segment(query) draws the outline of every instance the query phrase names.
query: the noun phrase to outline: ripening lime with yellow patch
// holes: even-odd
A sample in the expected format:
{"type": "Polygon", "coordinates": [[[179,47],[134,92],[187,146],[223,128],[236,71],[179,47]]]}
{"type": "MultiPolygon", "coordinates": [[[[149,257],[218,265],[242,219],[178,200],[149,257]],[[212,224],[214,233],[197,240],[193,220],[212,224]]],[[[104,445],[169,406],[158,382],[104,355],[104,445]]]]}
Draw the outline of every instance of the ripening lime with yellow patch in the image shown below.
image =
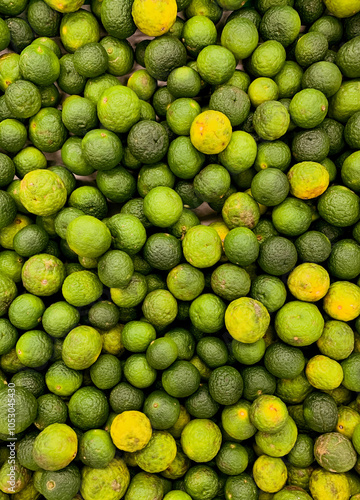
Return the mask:
{"type": "Polygon", "coordinates": [[[324,355],[317,355],[312,358],[308,362],[305,370],[306,376],[311,385],[317,389],[322,390],[333,390],[340,386],[344,376],[342,367],[338,362],[324,355]]]}
{"type": "Polygon", "coordinates": [[[217,154],[223,151],[228,145],[230,141],[232,133],[232,127],[230,122],[226,115],[218,111],[209,110],[201,113],[196,117],[192,123],[190,130],[190,138],[193,145],[196,149],[205,154],[217,154]]]}
{"type": "Polygon", "coordinates": [[[332,283],[327,294],[324,298],[323,306],[326,313],[333,318],[342,321],[350,321],[356,318],[360,315],[360,287],[359,287],[353,283],[346,281],[338,281],[333,283],[332,283]]]}
{"type": "Polygon", "coordinates": [[[328,272],[320,265],[313,263],[303,263],[295,268],[289,275],[287,284],[291,293],[299,300],[309,302],[314,302],[323,298],[326,294],[330,286],[330,278],[328,272]]]}
{"type": "Polygon", "coordinates": [[[134,452],[143,449],[148,443],[152,435],[152,430],[150,421],[144,413],[137,411],[125,411],[116,416],[111,425],[110,431],[111,437],[116,447],[127,452],[134,452]]]}
{"type": "Polygon", "coordinates": [[[67,191],[63,182],[58,175],[49,170],[39,169],[27,173],[22,180],[20,186],[20,201],[28,211],[36,215],[45,216],[53,215],[61,209],[65,203],[67,198],[67,191]]]}
{"type": "Polygon", "coordinates": [[[230,303],[225,313],[225,324],[227,329],[232,337],[237,340],[244,343],[254,343],[265,335],[267,329],[270,323],[270,316],[267,310],[261,302],[248,297],[242,297],[235,300],[230,303]]]}
{"type": "Polygon", "coordinates": [[[46,0],[46,4],[53,9],[59,12],[63,13],[67,13],[74,12],[80,9],[80,7],[84,4],[84,0],[46,0]]]}
{"type": "Polygon", "coordinates": [[[229,232],[230,231],[227,225],[222,221],[218,221],[210,224],[210,227],[213,227],[216,231],[221,239],[223,254],[222,260],[228,260],[226,256],[224,254],[224,241],[226,236],[229,232]]]}
{"type": "Polygon", "coordinates": [[[168,32],[175,22],[177,14],[177,5],[176,0],[134,0],[132,8],[132,15],[137,28],[143,33],[149,36],[160,36],[168,32]]]}
{"type": "Polygon", "coordinates": [[[288,173],[288,179],[290,183],[290,191],[295,197],[306,200],[316,198],[326,191],[329,184],[329,174],[326,168],[319,163],[310,161],[304,161],[293,166],[288,173]]]}
{"type": "Polygon", "coordinates": [[[360,4],[359,0],[324,0],[325,5],[330,12],[335,16],[339,18],[346,18],[354,15],[360,11],[360,4]]]}

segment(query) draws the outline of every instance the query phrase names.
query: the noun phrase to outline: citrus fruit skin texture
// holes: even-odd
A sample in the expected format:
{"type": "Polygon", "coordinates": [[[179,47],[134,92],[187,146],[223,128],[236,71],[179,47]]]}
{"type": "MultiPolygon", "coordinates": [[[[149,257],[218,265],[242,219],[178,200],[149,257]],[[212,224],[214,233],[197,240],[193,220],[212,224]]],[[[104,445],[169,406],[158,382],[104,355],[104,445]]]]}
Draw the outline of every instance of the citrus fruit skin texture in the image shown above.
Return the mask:
{"type": "Polygon", "coordinates": [[[193,145],[201,152],[205,154],[217,154],[222,152],[230,142],[232,130],[231,124],[228,118],[222,113],[218,111],[205,111],[197,116],[193,122],[190,129],[190,138],[193,145]]]}
{"type": "Polygon", "coordinates": [[[176,0],[161,0],[155,3],[151,0],[135,0],[132,7],[132,13],[136,26],[145,34],[149,36],[160,36],[168,32],[176,20],[177,10],[176,0]]]}
{"type": "Polygon", "coordinates": [[[34,460],[38,466],[45,470],[54,471],[64,468],[74,459],[76,455],[78,442],[76,433],[72,428],[65,424],[59,424],[55,423],[48,426],[38,435],[35,441],[33,451],[34,460]]]}
{"type": "Polygon", "coordinates": [[[352,16],[360,11],[360,7],[356,0],[346,0],[342,2],[338,0],[323,0],[326,6],[333,15],[340,18],[346,18],[352,16]]]}
{"type": "Polygon", "coordinates": [[[135,452],[145,447],[148,443],[151,437],[152,433],[151,425],[149,419],[143,413],[136,411],[126,411],[121,414],[116,416],[111,425],[110,431],[112,439],[116,447],[124,451],[131,452],[135,452]]]}
{"type": "Polygon", "coordinates": [[[360,0],[87,0],[32,0],[0,0],[0,500],[189,500],[360,500],[360,138],[360,0]],[[17,441],[13,463],[4,442],[17,441]]]}
{"type": "Polygon", "coordinates": [[[326,190],[329,184],[329,174],[325,167],[319,163],[313,162],[302,162],[295,165],[288,171],[288,177],[290,184],[290,192],[298,198],[306,200],[318,197],[326,190]]]}
{"type": "Polygon", "coordinates": [[[255,342],[264,336],[267,329],[270,323],[270,316],[268,312],[261,302],[255,300],[247,297],[242,297],[230,303],[225,313],[225,322],[227,329],[233,338],[241,342],[247,343],[251,343],[255,342]]]}
{"type": "Polygon", "coordinates": [[[288,277],[288,286],[291,292],[297,299],[308,302],[315,302],[323,298],[326,294],[330,286],[330,278],[328,272],[323,267],[316,264],[304,263],[294,269],[288,277]]]}
{"type": "Polygon", "coordinates": [[[333,283],[330,287],[328,292],[324,299],[323,303],[325,312],[334,319],[342,321],[350,321],[356,318],[360,313],[360,288],[351,282],[344,281],[342,282],[338,281],[333,283]]]}
{"type": "Polygon", "coordinates": [[[44,172],[41,170],[35,170],[25,175],[20,184],[20,200],[29,211],[38,215],[46,216],[56,213],[65,203],[67,198],[67,194],[65,186],[62,180],[55,173],[48,171],[44,172]]]}

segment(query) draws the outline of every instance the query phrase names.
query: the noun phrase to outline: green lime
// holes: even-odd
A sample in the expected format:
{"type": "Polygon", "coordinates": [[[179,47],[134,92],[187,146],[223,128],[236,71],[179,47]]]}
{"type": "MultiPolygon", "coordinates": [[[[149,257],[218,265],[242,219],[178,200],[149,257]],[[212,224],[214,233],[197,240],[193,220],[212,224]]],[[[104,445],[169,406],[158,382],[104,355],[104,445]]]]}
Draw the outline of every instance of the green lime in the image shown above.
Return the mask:
{"type": "Polygon", "coordinates": [[[184,66],[186,63],[186,50],[183,44],[175,37],[167,35],[152,40],[146,48],[145,53],[144,61],[146,69],[153,78],[164,81],[166,80],[172,70],[177,67],[184,66]],[[164,58],[164,53],[167,56],[164,58]]]}
{"type": "Polygon", "coordinates": [[[26,142],[27,138],[27,133],[24,125],[20,122],[14,119],[6,119],[0,122],[0,145],[5,151],[16,154],[22,149],[26,142]]]}
{"type": "Polygon", "coordinates": [[[11,324],[9,320],[1,317],[0,322],[0,351],[1,355],[6,354],[11,351],[11,350],[15,345],[18,338],[18,333],[15,327],[11,324]]]}
{"type": "Polygon", "coordinates": [[[280,71],[274,76],[274,80],[278,87],[278,96],[280,99],[285,98],[292,98],[295,94],[301,90],[302,83],[303,71],[301,67],[294,61],[286,61],[280,71]]]}
{"type": "MultiPolygon", "coordinates": [[[[198,466],[191,467],[185,476],[184,481],[184,485],[186,492],[188,492],[194,500],[198,500],[201,498],[208,500],[215,494],[219,487],[219,480],[217,475],[215,471],[211,468],[205,465],[196,465],[198,466]]],[[[204,418],[204,422],[206,421],[204,418]]]]}
{"type": "Polygon", "coordinates": [[[272,141],[280,138],[287,132],[290,122],[290,117],[288,112],[284,105],[276,101],[265,101],[256,108],[253,119],[253,125],[256,132],[262,139],[272,141]]]}
{"type": "Polygon", "coordinates": [[[279,232],[288,236],[297,236],[307,231],[312,221],[312,212],[310,207],[303,201],[293,198],[288,198],[273,209],[272,217],[272,221],[275,227],[279,232]]]}
{"type": "MultiPolygon", "coordinates": [[[[184,452],[190,459],[196,462],[209,462],[216,456],[220,448],[222,438],[220,429],[213,421],[206,419],[194,419],[187,424],[184,429],[181,436],[181,444],[184,452]]],[[[188,482],[185,478],[185,484],[188,484],[190,470],[187,474],[188,482]]]]}
{"type": "Polygon", "coordinates": [[[100,257],[102,255],[108,250],[111,244],[111,235],[109,229],[105,224],[94,217],[87,215],[82,215],[75,218],[68,224],[66,232],[66,240],[70,248],[81,257],[94,258],[100,257]]]}
{"type": "MultiPolygon", "coordinates": [[[[177,358],[178,354],[178,349],[176,343],[169,337],[163,337],[152,341],[146,351],[146,358],[149,365],[158,370],[164,370],[170,366],[177,358]]],[[[172,423],[169,427],[171,427],[172,423]]]]}
{"type": "Polygon", "coordinates": [[[275,40],[281,43],[285,47],[291,45],[297,38],[300,32],[301,20],[298,12],[289,6],[285,5],[286,6],[278,6],[270,7],[265,13],[260,24],[260,34],[264,40],[275,40]]]}
{"type": "Polygon", "coordinates": [[[107,213],[108,209],[106,199],[99,189],[93,186],[86,186],[84,185],[74,190],[71,194],[68,201],[68,205],[73,208],[81,210],[88,216],[92,216],[100,219],[105,217],[107,213]]]}
{"type": "Polygon", "coordinates": [[[295,95],[290,104],[289,110],[292,121],[298,126],[304,128],[313,128],[319,125],[323,120],[327,114],[328,104],[327,100],[323,93],[313,88],[310,89],[306,88],[295,95]]]}
{"type": "Polygon", "coordinates": [[[137,188],[140,195],[144,198],[154,187],[161,186],[165,186],[170,188],[174,188],[175,178],[172,172],[169,168],[165,163],[158,163],[151,165],[144,165],[140,170],[138,176],[137,188]]]}
{"type": "Polygon", "coordinates": [[[273,77],[281,70],[285,62],[286,56],[285,50],[282,44],[275,40],[269,40],[256,47],[249,60],[249,68],[256,77],[264,76],[265,77],[273,77]]]}
{"type": "Polygon", "coordinates": [[[245,267],[255,262],[259,254],[259,244],[255,235],[248,227],[236,227],[227,234],[224,241],[224,249],[226,255],[233,264],[245,267]]]}
{"type": "Polygon", "coordinates": [[[226,200],[222,210],[222,214],[225,224],[231,229],[238,227],[243,227],[251,229],[255,227],[259,221],[260,217],[259,205],[252,197],[245,193],[238,192],[229,196],[226,200]]]}
{"type": "Polygon", "coordinates": [[[209,108],[223,113],[228,117],[232,126],[238,126],[246,120],[250,110],[250,102],[249,98],[244,91],[235,86],[228,85],[224,85],[215,90],[211,96],[209,104],[209,108]]]}
{"type": "MultiPolygon", "coordinates": [[[[215,85],[223,84],[230,79],[235,70],[236,64],[235,57],[232,52],[225,47],[214,45],[209,45],[201,50],[197,59],[197,65],[199,73],[202,79],[208,83],[215,85]]],[[[250,23],[253,28],[254,26],[250,23]]]]}
{"type": "Polygon", "coordinates": [[[231,301],[248,294],[250,289],[250,278],[247,272],[243,269],[233,264],[227,264],[227,263],[219,266],[214,270],[211,276],[211,286],[214,292],[223,299],[231,301]]]}
{"type": "Polygon", "coordinates": [[[61,154],[62,160],[65,166],[73,173],[77,175],[83,176],[92,174],[94,170],[85,160],[82,150],[82,138],[73,136],[66,140],[61,150],[61,154]]]}
{"type": "Polygon", "coordinates": [[[169,291],[159,289],[149,293],[146,296],[142,306],[142,310],[145,317],[148,321],[156,327],[162,328],[173,322],[176,317],[178,309],[176,300],[169,291]]]}
{"type": "Polygon", "coordinates": [[[145,119],[147,120],[142,120],[133,127],[132,128],[128,136],[127,143],[131,154],[138,160],[146,164],[152,164],[161,161],[168,149],[169,141],[165,128],[160,124],[152,120],[145,119]]]}
{"type": "Polygon", "coordinates": [[[2,153],[0,155],[0,187],[5,187],[9,184],[10,184],[14,177],[15,173],[15,166],[13,162],[10,158],[10,157],[2,153]]]}
{"type": "Polygon", "coordinates": [[[277,84],[271,78],[262,77],[254,80],[250,85],[248,89],[249,96],[251,101],[251,104],[255,107],[259,106],[262,103],[269,100],[275,100],[279,97],[279,92],[277,84]]]}
{"type": "Polygon", "coordinates": [[[42,300],[38,296],[26,293],[21,295],[20,295],[12,301],[8,312],[11,323],[17,328],[23,330],[28,330],[36,328],[39,324],[42,316],[45,310],[45,306],[42,300]]]}
{"type": "Polygon", "coordinates": [[[323,61],[312,64],[309,68],[306,69],[302,79],[302,87],[316,89],[320,91],[328,98],[335,94],[340,88],[342,81],[342,76],[340,70],[335,64],[324,61],[323,61]]]}
{"type": "Polygon", "coordinates": [[[134,91],[127,87],[119,85],[104,90],[97,104],[98,116],[101,123],[111,131],[119,133],[128,132],[133,125],[140,119],[140,101],[134,91]]]}
{"type": "Polygon", "coordinates": [[[92,128],[96,127],[97,123],[96,109],[94,104],[89,100],[85,98],[81,98],[80,96],[70,96],[63,101],[62,114],[62,120],[67,129],[72,133],[76,135],[83,136],[92,128]]]}
{"type": "Polygon", "coordinates": [[[356,242],[350,239],[343,239],[333,245],[331,253],[328,262],[328,268],[332,276],[342,279],[348,280],[352,280],[360,274],[360,247],[356,242]]]}
{"type": "Polygon", "coordinates": [[[105,171],[113,168],[121,161],[123,154],[123,149],[119,138],[112,131],[105,131],[102,129],[94,129],[86,133],[81,145],[83,155],[86,162],[95,170],[105,171]]]}
{"type": "Polygon", "coordinates": [[[286,176],[279,168],[267,168],[264,170],[260,170],[253,179],[251,185],[251,193],[255,200],[259,203],[266,206],[274,206],[283,202],[288,195],[290,186],[286,176]]]}
{"type": "Polygon", "coordinates": [[[206,15],[213,23],[217,23],[220,19],[222,14],[222,10],[217,2],[213,2],[209,0],[191,0],[189,3],[185,0],[177,0],[177,2],[181,1],[181,3],[185,3],[185,13],[187,18],[192,18],[193,16],[206,15]]]}
{"type": "Polygon", "coordinates": [[[46,394],[41,396],[37,399],[38,407],[38,411],[36,419],[34,424],[39,430],[43,430],[48,426],[55,423],[65,423],[67,419],[67,407],[61,398],[54,394],[46,394]]]}
{"type": "Polygon", "coordinates": [[[223,365],[227,363],[229,354],[228,349],[225,343],[220,339],[212,337],[203,337],[198,343],[196,349],[197,354],[204,363],[210,368],[216,368],[223,365]]]}
{"type": "Polygon", "coordinates": [[[24,257],[28,257],[44,252],[49,242],[49,236],[47,232],[38,225],[33,224],[23,228],[15,235],[13,245],[14,243],[14,249],[17,254],[24,257]]]}
{"type": "Polygon", "coordinates": [[[219,155],[219,159],[221,164],[228,169],[230,173],[235,174],[241,173],[249,169],[254,163],[256,156],[257,148],[255,140],[249,133],[242,131],[234,131],[227,147],[219,155]]]}
{"type": "Polygon", "coordinates": [[[256,48],[258,44],[259,36],[258,32],[254,24],[248,18],[238,18],[233,19],[226,23],[221,35],[221,44],[232,52],[237,60],[244,59],[250,56],[256,48]]]}
{"type": "Polygon", "coordinates": [[[35,43],[27,46],[21,53],[20,57],[19,66],[22,76],[36,85],[46,86],[55,82],[59,76],[60,72],[60,64],[58,58],[51,49],[44,45],[39,43],[35,43]]]}
{"type": "Polygon", "coordinates": [[[255,364],[260,361],[263,357],[265,352],[266,347],[265,340],[262,338],[257,341],[253,343],[244,343],[233,339],[231,345],[231,351],[236,360],[243,364],[247,365],[251,365],[255,364]]]}
{"type": "Polygon", "coordinates": [[[119,84],[119,80],[114,76],[106,73],[95,78],[91,78],[87,80],[84,90],[84,97],[92,101],[96,106],[98,102],[102,93],[107,89],[111,87],[119,84]]]}
{"type": "Polygon", "coordinates": [[[139,69],[132,74],[127,82],[127,86],[133,90],[141,100],[142,98],[145,102],[150,99],[154,93],[157,87],[156,80],[144,69],[139,69]]]}
{"type": "Polygon", "coordinates": [[[182,36],[186,49],[191,56],[197,56],[199,53],[205,46],[212,45],[216,42],[217,36],[216,28],[213,22],[209,17],[201,15],[195,15],[186,21],[184,25],[182,36]]]}
{"type": "Polygon", "coordinates": [[[43,108],[34,116],[29,120],[29,138],[37,148],[44,152],[54,152],[60,149],[66,139],[67,131],[62,121],[60,110],[49,107],[47,108],[43,108]]]}
{"type": "Polygon", "coordinates": [[[101,429],[93,429],[84,433],[80,438],[78,454],[82,462],[86,465],[93,468],[105,468],[114,457],[116,449],[110,438],[109,433],[101,429]]]}
{"type": "Polygon", "coordinates": [[[62,293],[66,301],[70,304],[76,307],[81,307],[97,300],[101,295],[103,291],[103,285],[97,276],[92,272],[84,270],[84,271],[75,272],[67,276],[64,281],[62,288],[62,293]]]}
{"type": "Polygon", "coordinates": [[[150,343],[156,339],[156,333],[154,327],[150,324],[146,322],[140,321],[129,321],[124,327],[122,334],[122,341],[125,348],[131,352],[145,352],[150,343]]]}
{"type": "Polygon", "coordinates": [[[201,81],[198,72],[188,66],[184,66],[174,69],[169,75],[167,81],[167,87],[170,93],[176,98],[188,98],[197,96],[201,88],[201,81]]]}
{"type": "Polygon", "coordinates": [[[302,36],[297,42],[295,48],[295,57],[297,62],[303,67],[307,67],[316,62],[323,60],[324,57],[328,48],[328,40],[322,33],[318,32],[311,32],[302,36]]]}
{"type": "Polygon", "coordinates": [[[259,301],[267,308],[269,312],[274,312],[279,309],[284,305],[286,298],[287,292],[284,284],[279,278],[265,274],[257,277],[253,281],[251,285],[251,289],[250,294],[252,298],[259,301]]]}
{"type": "Polygon", "coordinates": [[[146,388],[152,385],[156,378],[156,370],[150,366],[150,365],[147,361],[145,354],[133,354],[125,360],[124,370],[124,374],[128,382],[133,386],[137,388],[142,389],[146,388]]]}
{"type": "Polygon", "coordinates": [[[89,78],[94,78],[104,73],[108,68],[108,55],[102,44],[94,42],[90,42],[76,49],[74,56],[74,66],[76,71],[82,76],[89,78]]]}
{"type": "Polygon", "coordinates": [[[132,277],[127,287],[119,288],[111,288],[110,293],[112,301],[120,308],[129,308],[134,307],[140,304],[144,299],[147,293],[147,283],[145,278],[142,274],[135,272],[132,277]]]}
{"type": "Polygon", "coordinates": [[[96,387],[102,390],[111,389],[120,382],[121,376],[121,366],[120,362],[118,358],[110,354],[102,354],[97,360],[90,368],[90,376],[92,381],[96,387]]]}
{"type": "Polygon", "coordinates": [[[199,268],[210,267],[220,260],[222,249],[221,239],[215,229],[208,226],[200,225],[189,229],[185,235],[183,242],[183,252],[186,260],[195,267],[199,268]]]}
{"type": "Polygon", "coordinates": [[[69,417],[72,424],[82,430],[85,430],[102,427],[108,418],[109,408],[107,399],[104,393],[98,389],[92,386],[83,387],[76,391],[71,397],[68,405],[69,417]]]}
{"type": "Polygon", "coordinates": [[[74,12],[68,13],[62,18],[60,28],[60,35],[61,41],[67,51],[72,53],[85,44],[93,42],[98,42],[100,37],[100,32],[99,25],[94,15],[83,9],[74,12]]]}
{"type": "Polygon", "coordinates": [[[108,330],[114,328],[118,323],[120,319],[120,314],[119,310],[116,305],[109,301],[102,301],[96,303],[90,308],[88,318],[89,316],[89,321],[92,327],[102,330],[108,330]]]}
{"type": "Polygon", "coordinates": [[[275,321],[275,328],[282,341],[294,346],[304,346],[309,345],[317,341],[320,337],[322,333],[324,325],[324,320],[319,310],[316,305],[304,302],[296,301],[292,301],[284,305],[277,313],[275,321]]]}
{"type": "Polygon", "coordinates": [[[134,54],[133,50],[131,46],[127,40],[119,40],[111,36],[107,36],[102,39],[100,43],[107,52],[108,60],[108,70],[110,74],[117,76],[121,76],[126,74],[130,72],[132,68],[134,60],[134,54]]]}
{"type": "Polygon", "coordinates": [[[331,224],[337,226],[346,227],[355,223],[358,219],[360,211],[360,200],[358,196],[349,189],[343,186],[330,186],[320,198],[317,206],[320,216],[326,221],[331,224]]]}
{"type": "Polygon", "coordinates": [[[72,94],[76,94],[81,93],[84,89],[86,81],[86,78],[78,73],[75,68],[74,63],[74,54],[66,54],[60,58],[60,74],[57,81],[60,89],[67,93],[72,94]]]}
{"type": "Polygon", "coordinates": [[[36,86],[30,82],[23,80],[18,80],[7,87],[5,94],[6,103],[12,113],[15,117],[20,119],[27,118],[35,114],[40,110],[41,104],[41,96],[40,92],[36,86]]]}

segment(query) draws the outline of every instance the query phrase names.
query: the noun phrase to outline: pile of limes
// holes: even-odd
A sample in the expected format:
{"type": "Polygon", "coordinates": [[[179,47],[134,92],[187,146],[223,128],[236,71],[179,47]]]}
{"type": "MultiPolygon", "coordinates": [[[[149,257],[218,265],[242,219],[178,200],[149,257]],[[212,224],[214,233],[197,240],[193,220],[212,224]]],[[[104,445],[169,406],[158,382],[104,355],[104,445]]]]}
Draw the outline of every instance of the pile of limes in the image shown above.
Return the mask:
{"type": "Polygon", "coordinates": [[[89,7],[81,0],[0,0],[0,385],[0,500],[360,500],[360,0],[92,0],[89,7]]]}

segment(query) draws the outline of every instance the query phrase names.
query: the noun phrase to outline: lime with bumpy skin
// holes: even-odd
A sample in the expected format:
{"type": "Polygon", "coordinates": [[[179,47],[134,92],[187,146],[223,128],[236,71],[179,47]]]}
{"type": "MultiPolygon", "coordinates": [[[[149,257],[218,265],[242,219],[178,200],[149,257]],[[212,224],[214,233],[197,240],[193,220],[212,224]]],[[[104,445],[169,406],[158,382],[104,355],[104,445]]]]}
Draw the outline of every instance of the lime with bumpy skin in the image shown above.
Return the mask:
{"type": "Polygon", "coordinates": [[[199,114],[194,120],[191,125],[190,132],[190,138],[192,143],[196,149],[205,154],[217,154],[222,152],[229,144],[231,137],[232,129],[230,121],[225,114],[218,111],[209,110],[199,114]]]}
{"type": "Polygon", "coordinates": [[[151,190],[144,198],[144,215],[155,225],[159,227],[167,227],[175,223],[180,217],[183,207],[182,201],[179,195],[171,188],[159,186],[151,190]]]}
{"type": "Polygon", "coordinates": [[[55,82],[59,76],[60,72],[60,64],[58,58],[51,49],[39,43],[29,45],[21,52],[19,64],[20,70],[24,78],[30,81],[36,85],[46,86],[55,82]]]}
{"type": "Polygon", "coordinates": [[[86,134],[82,141],[81,145],[82,153],[86,162],[94,169],[104,171],[114,168],[121,161],[123,154],[123,150],[121,142],[115,133],[101,129],[94,129],[86,133],[86,134]]]}
{"type": "Polygon", "coordinates": [[[48,296],[53,294],[60,290],[66,275],[64,264],[55,256],[44,253],[34,255],[27,260],[22,269],[22,282],[27,291],[38,296],[48,296]]]}
{"type": "Polygon", "coordinates": [[[5,95],[6,104],[15,117],[20,119],[27,118],[35,114],[40,110],[41,104],[41,96],[40,92],[36,86],[30,82],[24,80],[20,80],[10,85],[6,90],[5,95]]]}
{"type": "Polygon", "coordinates": [[[35,440],[33,451],[34,460],[40,467],[46,470],[52,470],[56,471],[65,467],[74,459],[77,451],[77,437],[75,431],[70,427],[65,424],[59,424],[55,423],[48,426],[39,434],[35,440]]]}
{"type": "Polygon", "coordinates": [[[222,246],[220,237],[214,228],[208,226],[200,225],[201,226],[196,226],[188,230],[183,240],[183,250],[185,259],[193,266],[199,268],[203,268],[210,267],[220,260],[222,253],[222,246]]]}
{"type": "Polygon", "coordinates": [[[111,233],[105,224],[94,217],[87,215],[83,215],[72,220],[67,227],[66,235],[66,239],[71,249],[77,253],[81,257],[95,258],[99,257],[107,251],[111,244],[111,233]]]}
{"type": "Polygon", "coordinates": [[[228,330],[232,337],[242,342],[249,343],[255,342],[264,336],[270,322],[270,317],[266,308],[258,301],[246,297],[242,297],[230,303],[225,314],[225,323],[228,330]]]}
{"type": "Polygon", "coordinates": [[[128,132],[131,127],[140,119],[140,103],[139,99],[133,90],[124,86],[118,85],[107,89],[102,93],[97,105],[98,115],[100,121],[105,127],[114,132],[119,133],[128,132]]]}
{"type": "Polygon", "coordinates": [[[62,288],[62,293],[66,301],[72,305],[78,307],[90,304],[92,302],[99,299],[103,291],[103,285],[97,276],[92,272],[84,270],[82,271],[74,272],[65,278],[62,288]]]}

